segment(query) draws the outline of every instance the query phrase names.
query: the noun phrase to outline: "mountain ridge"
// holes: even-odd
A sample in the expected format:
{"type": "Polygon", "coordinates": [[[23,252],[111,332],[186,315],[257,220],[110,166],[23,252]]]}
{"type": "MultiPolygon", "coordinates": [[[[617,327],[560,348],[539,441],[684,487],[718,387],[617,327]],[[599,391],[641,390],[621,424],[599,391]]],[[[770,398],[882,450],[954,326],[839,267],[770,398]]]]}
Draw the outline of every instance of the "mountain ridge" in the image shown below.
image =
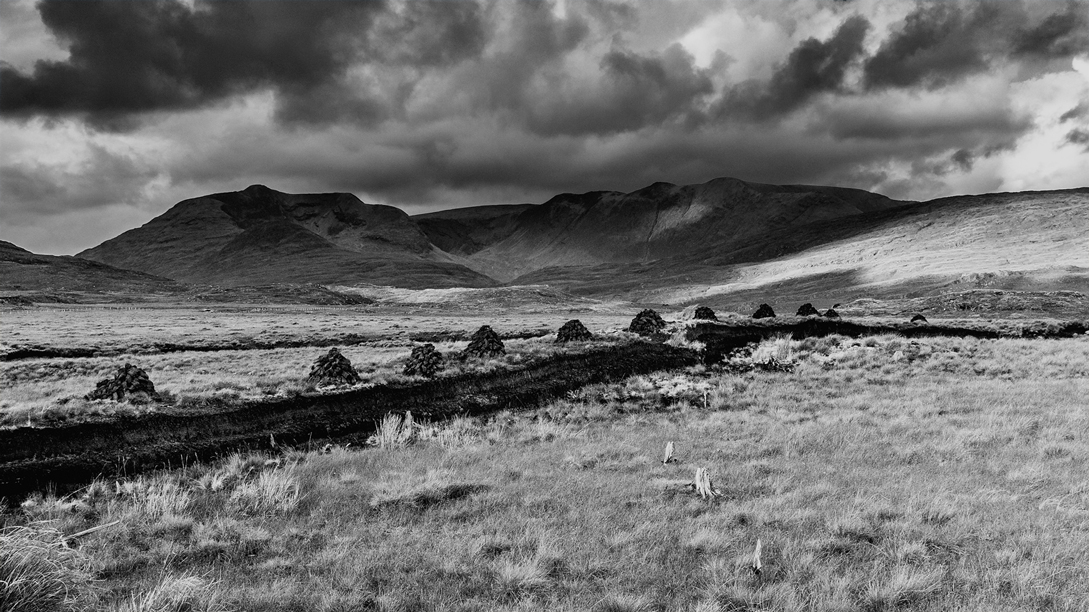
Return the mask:
{"type": "Polygon", "coordinates": [[[902,201],[852,188],[751,183],[730,177],[693,185],[657,182],[631,192],[603,191],[558,194],[543,203],[474,206],[409,216],[396,207],[366,204],[350,193],[286,194],[261,186],[184,200],[146,224],[85,251],[77,256],[191,283],[243,286],[276,283],[397,286],[406,288],[485,287],[506,284],[549,284],[582,294],[665,301],[703,299],[726,292],[792,284],[802,288],[885,287],[900,281],[906,286],[940,287],[966,275],[1024,275],[1015,284],[1053,276],[1054,261],[1074,271],[1056,286],[1081,286],[1079,267],[1089,267],[1089,249],[1077,250],[1089,237],[1089,188],[954,196],[924,202],[902,201]]]}
{"type": "Polygon", "coordinates": [[[77,254],[82,258],[149,273],[166,275],[183,282],[237,286],[275,282],[364,283],[448,286],[491,286],[495,281],[449,260],[447,255],[436,251],[416,224],[401,210],[391,206],[366,204],[350,193],[288,194],[254,184],[242,191],[221,193],[184,200],[146,224],[77,254]]]}

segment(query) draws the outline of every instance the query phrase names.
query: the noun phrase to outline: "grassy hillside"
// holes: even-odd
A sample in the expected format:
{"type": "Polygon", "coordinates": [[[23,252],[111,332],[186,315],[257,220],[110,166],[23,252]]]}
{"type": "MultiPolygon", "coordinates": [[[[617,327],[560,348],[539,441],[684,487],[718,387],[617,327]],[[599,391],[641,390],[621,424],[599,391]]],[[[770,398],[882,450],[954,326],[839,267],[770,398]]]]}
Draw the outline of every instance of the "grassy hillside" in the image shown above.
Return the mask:
{"type": "Polygon", "coordinates": [[[997,289],[1037,291],[1089,289],[1089,189],[999,194],[949,198],[832,221],[821,221],[770,234],[736,249],[707,249],[646,263],[546,268],[519,278],[518,283],[550,284],[586,295],[624,296],[651,303],[706,303],[728,305],[781,301],[845,302],[859,297],[890,297],[978,289],[997,289]]]}
{"type": "Polygon", "coordinates": [[[471,215],[472,207],[457,218],[429,216],[422,227],[434,242],[450,252],[463,255],[465,264],[504,282],[548,267],[643,263],[689,255],[705,250],[732,251],[771,234],[817,222],[861,216],[901,207],[906,204],[860,190],[811,186],[777,186],[748,183],[725,177],[697,185],[680,186],[661,182],[630,193],[598,192],[558,195],[542,205],[529,207],[515,214],[491,209],[471,215]]]}
{"type": "Polygon", "coordinates": [[[285,194],[257,184],[239,192],[220,193],[184,201],[148,223],[78,254],[82,258],[169,277],[191,283],[232,286],[280,283],[369,283],[408,287],[492,286],[496,282],[457,263],[435,249],[408,215],[395,207],[365,204],[350,194],[285,194]]]}
{"type": "Polygon", "coordinates": [[[8,242],[0,241],[0,291],[16,293],[47,291],[63,291],[109,293],[177,293],[185,288],[171,279],[72,257],[41,255],[33,253],[8,242]]]}

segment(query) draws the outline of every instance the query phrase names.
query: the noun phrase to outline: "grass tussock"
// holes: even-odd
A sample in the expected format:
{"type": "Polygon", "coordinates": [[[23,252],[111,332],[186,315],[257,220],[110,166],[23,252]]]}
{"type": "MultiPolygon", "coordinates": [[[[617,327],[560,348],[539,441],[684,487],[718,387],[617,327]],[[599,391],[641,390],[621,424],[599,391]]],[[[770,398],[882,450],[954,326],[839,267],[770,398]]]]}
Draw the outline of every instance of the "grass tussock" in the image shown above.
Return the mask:
{"type": "Polygon", "coordinates": [[[31,526],[14,526],[0,529],[0,609],[9,612],[73,612],[92,609],[97,597],[91,565],[85,556],[67,546],[61,533],[53,529],[31,526]]]}

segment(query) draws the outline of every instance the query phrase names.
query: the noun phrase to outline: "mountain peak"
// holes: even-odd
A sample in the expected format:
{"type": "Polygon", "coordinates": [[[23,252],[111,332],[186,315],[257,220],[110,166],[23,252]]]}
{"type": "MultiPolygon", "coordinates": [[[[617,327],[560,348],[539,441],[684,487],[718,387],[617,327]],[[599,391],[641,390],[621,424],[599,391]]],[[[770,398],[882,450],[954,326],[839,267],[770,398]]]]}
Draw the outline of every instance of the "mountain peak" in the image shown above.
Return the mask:
{"type": "Polygon", "coordinates": [[[230,285],[282,282],[361,282],[407,286],[490,286],[494,281],[452,262],[436,251],[415,222],[399,208],[366,204],[350,193],[289,194],[257,184],[240,191],[219,193],[184,201],[145,225],[78,254],[84,258],[184,281],[230,285]]]}

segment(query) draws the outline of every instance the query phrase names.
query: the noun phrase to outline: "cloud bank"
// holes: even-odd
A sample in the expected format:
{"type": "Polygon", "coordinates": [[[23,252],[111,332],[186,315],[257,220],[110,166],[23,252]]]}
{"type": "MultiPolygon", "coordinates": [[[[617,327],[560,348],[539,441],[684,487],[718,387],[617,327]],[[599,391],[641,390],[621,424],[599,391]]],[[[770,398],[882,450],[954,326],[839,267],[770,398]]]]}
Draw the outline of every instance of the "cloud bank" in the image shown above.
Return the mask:
{"type": "Polygon", "coordinates": [[[72,253],[146,221],[181,199],[261,182],[285,191],[351,191],[368,201],[399,205],[411,212],[475,204],[542,201],[556,193],[603,189],[634,190],[657,180],[693,184],[723,176],[770,183],[821,183],[858,187],[910,199],[979,191],[1059,188],[1084,184],[1089,163],[1083,134],[1089,133],[1089,76],[1077,68],[1089,65],[1089,2],[933,2],[712,0],[688,2],[549,1],[115,0],[12,0],[0,6],[5,27],[0,33],[0,197],[3,219],[0,237],[43,252],[72,253]]]}

